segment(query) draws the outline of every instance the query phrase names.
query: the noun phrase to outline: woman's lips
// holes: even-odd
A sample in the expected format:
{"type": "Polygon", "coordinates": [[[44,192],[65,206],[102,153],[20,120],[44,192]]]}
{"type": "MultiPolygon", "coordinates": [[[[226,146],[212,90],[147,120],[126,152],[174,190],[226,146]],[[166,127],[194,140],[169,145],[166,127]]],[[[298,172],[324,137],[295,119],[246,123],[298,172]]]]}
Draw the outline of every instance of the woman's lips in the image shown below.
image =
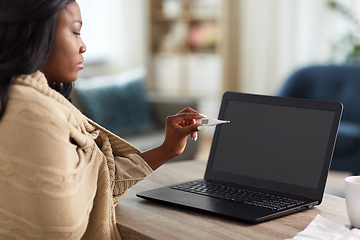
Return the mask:
{"type": "Polygon", "coordinates": [[[83,60],[84,62],[83,58],[78,64],[78,67],[81,69],[85,68],[84,67],[83,60]]]}

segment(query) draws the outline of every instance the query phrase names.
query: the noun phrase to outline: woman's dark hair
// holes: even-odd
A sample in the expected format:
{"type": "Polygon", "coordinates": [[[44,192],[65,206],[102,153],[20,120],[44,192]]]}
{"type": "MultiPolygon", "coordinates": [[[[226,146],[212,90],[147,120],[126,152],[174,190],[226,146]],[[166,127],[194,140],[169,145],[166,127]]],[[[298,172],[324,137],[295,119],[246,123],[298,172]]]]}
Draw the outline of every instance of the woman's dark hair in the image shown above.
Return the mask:
{"type": "MultiPolygon", "coordinates": [[[[0,0],[0,99],[1,103],[0,108],[0,120],[4,114],[8,102],[10,81],[12,77],[24,74],[31,74],[42,68],[46,62],[50,54],[55,36],[56,24],[59,13],[75,0],[0,0]]],[[[72,83],[56,83],[49,86],[58,91],[70,100],[71,91],[73,87],[72,83]]]]}

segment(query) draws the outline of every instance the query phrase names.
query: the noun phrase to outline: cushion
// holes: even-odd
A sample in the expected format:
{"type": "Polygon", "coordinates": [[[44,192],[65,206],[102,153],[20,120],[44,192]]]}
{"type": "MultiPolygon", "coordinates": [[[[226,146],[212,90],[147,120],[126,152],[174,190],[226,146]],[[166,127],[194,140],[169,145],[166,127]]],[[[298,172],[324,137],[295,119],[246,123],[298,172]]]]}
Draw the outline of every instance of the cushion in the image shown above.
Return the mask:
{"type": "Polygon", "coordinates": [[[360,144],[360,125],[355,123],[344,121],[343,120],[340,124],[336,143],[336,151],[335,151],[337,155],[342,154],[353,154],[353,152],[357,151],[360,144]]]}
{"type": "Polygon", "coordinates": [[[86,111],[85,115],[91,119],[119,136],[123,136],[152,131],[156,126],[151,111],[151,107],[146,98],[146,93],[144,83],[146,72],[144,68],[136,68],[120,74],[82,79],[78,79],[75,85],[75,90],[86,111]]]}

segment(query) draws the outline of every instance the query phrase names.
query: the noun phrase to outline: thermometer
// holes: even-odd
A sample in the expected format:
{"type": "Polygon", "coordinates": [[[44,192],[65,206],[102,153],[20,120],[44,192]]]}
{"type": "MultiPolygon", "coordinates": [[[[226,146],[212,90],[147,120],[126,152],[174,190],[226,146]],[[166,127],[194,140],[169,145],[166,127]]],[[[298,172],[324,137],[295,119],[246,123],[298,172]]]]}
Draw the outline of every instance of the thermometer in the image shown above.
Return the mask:
{"type": "Polygon", "coordinates": [[[219,124],[230,123],[230,121],[221,120],[210,118],[204,118],[200,119],[196,119],[195,122],[204,126],[214,126],[219,124]]]}

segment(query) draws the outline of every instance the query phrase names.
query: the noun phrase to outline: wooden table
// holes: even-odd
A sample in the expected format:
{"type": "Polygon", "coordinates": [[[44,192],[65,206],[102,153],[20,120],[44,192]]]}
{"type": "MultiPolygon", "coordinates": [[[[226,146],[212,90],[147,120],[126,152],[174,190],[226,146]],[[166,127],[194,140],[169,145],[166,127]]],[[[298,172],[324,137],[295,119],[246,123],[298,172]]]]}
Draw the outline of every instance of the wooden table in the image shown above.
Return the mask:
{"type": "Polygon", "coordinates": [[[136,193],[142,191],[177,183],[202,178],[205,171],[206,161],[187,161],[168,163],[164,165],[157,170],[150,176],[130,189],[129,193],[119,202],[116,208],[116,215],[118,227],[124,239],[197,239],[205,239],[209,240],[214,239],[247,239],[281,239],[292,238],[299,232],[305,229],[312,220],[319,214],[328,219],[350,227],[349,221],[347,217],[345,200],[336,196],[325,194],[324,199],[321,205],[314,208],[269,221],[257,224],[250,224],[205,213],[178,207],[161,204],[142,199],[135,196],[136,193]]]}

